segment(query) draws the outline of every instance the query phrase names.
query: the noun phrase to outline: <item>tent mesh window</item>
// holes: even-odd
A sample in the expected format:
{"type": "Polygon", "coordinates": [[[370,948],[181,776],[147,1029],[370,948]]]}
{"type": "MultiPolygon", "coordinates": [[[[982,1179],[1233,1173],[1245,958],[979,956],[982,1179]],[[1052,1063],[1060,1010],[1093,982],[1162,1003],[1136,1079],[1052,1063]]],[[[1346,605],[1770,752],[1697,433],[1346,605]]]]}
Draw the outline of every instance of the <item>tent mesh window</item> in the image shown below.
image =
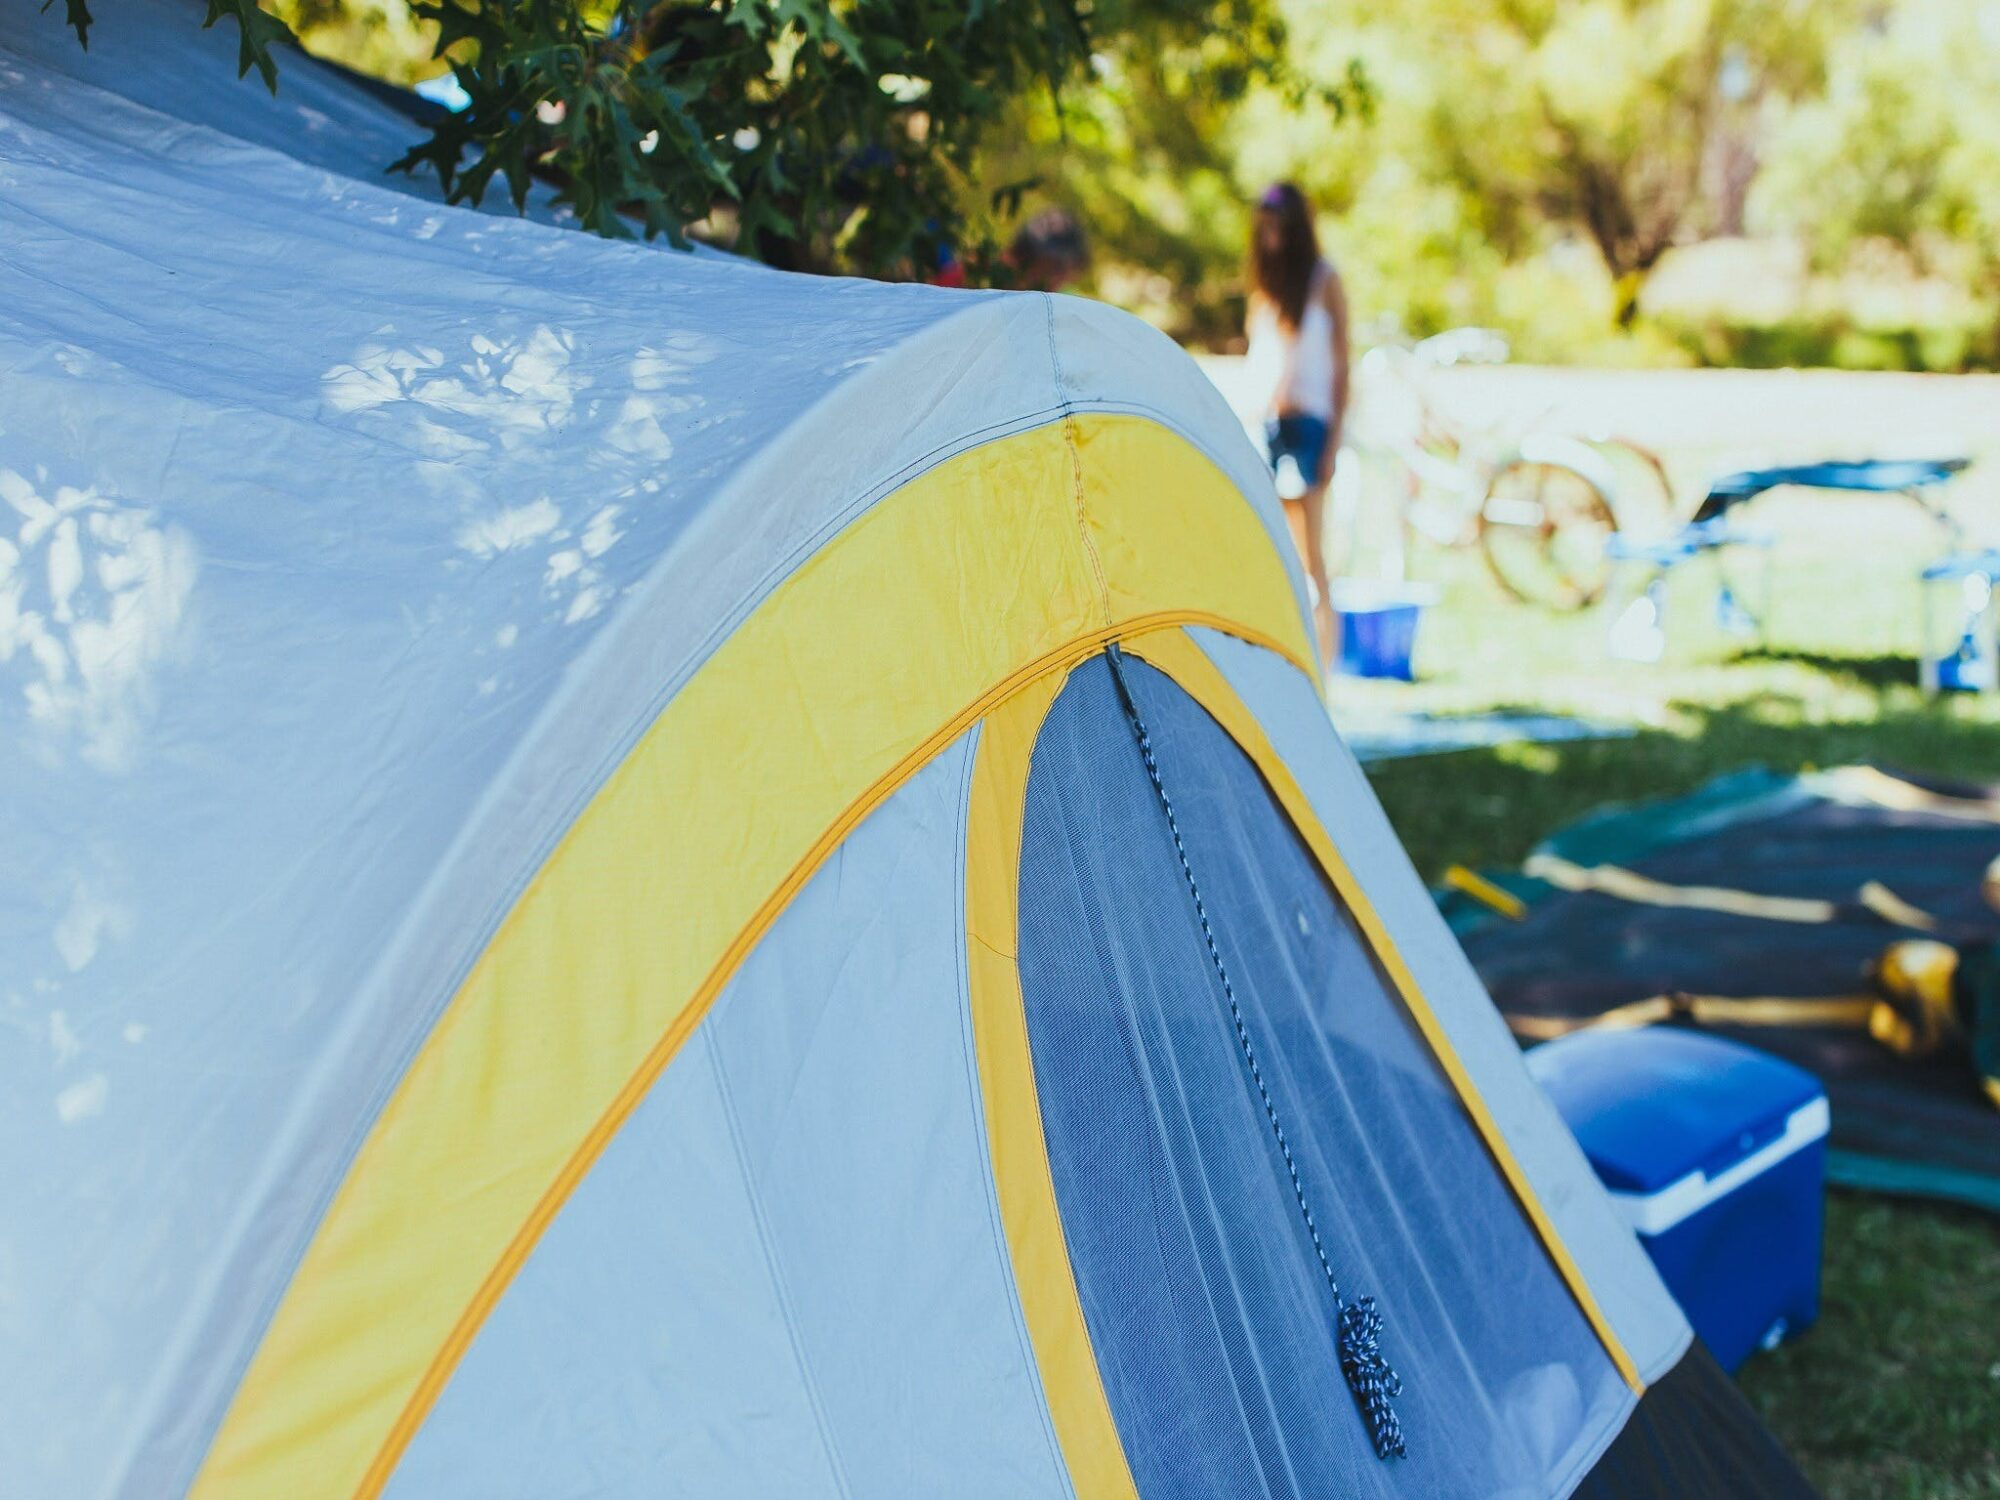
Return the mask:
{"type": "Polygon", "coordinates": [[[1120,668],[1176,813],[1169,826],[1107,658],[1076,671],[1045,721],[1030,770],[1020,874],[1020,973],[1052,1174],[1086,1321],[1135,1482],[1148,1497],[1554,1493],[1575,1479],[1627,1407],[1628,1393],[1352,922],[1248,759],[1201,708],[1155,669],[1126,656],[1120,668]],[[1323,1271],[1300,1228],[1301,1193],[1346,1287],[1365,1288],[1387,1309],[1391,1358],[1410,1383],[1396,1407],[1410,1442],[1407,1463],[1382,1465],[1346,1384],[1323,1271]],[[1300,1179],[1296,1193],[1238,1039],[1220,975],[1226,971],[1300,1179]],[[1190,898],[1182,856],[1198,875],[1209,934],[1190,898]]]}

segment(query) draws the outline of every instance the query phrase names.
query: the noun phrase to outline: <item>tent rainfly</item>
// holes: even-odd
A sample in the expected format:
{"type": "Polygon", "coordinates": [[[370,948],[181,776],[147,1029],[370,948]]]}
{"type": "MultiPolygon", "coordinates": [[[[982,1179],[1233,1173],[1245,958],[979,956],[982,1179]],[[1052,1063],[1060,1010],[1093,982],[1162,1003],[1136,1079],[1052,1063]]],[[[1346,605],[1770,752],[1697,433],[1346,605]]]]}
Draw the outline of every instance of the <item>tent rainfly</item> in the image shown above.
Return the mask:
{"type": "Polygon", "coordinates": [[[558,1497],[1623,1497],[1802,1493],[1797,1473],[1708,1361],[1542,1097],[1326,718],[1282,521],[1241,431],[1189,361],[1145,326],[1088,302],[803,278],[450,207],[374,170],[410,129],[364,90],[297,58],[276,101],[228,81],[228,45],[177,0],[107,6],[86,55],[37,0],[0,0],[0,1127],[0,1491],[17,1500],[554,1500],[558,1497]]]}

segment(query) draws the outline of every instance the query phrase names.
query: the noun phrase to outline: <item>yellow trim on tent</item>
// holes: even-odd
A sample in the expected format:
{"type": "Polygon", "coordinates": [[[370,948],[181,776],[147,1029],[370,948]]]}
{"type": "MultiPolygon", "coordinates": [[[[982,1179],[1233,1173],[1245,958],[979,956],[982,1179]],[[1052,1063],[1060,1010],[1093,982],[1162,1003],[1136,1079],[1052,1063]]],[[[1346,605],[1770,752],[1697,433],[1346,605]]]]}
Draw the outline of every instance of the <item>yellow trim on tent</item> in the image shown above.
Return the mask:
{"type": "Polygon", "coordinates": [[[1183,630],[1167,630],[1132,640],[1126,648],[1166,673],[1216,720],[1254,763],[1321,866],[1438,1061],[1569,1290],[1623,1378],[1635,1393],[1644,1394],[1644,1380],[1599,1306],[1588,1283],[1535,1194],[1511,1148],[1371,902],[1257,720],[1212,661],[1183,630]]]}
{"type": "Polygon", "coordinates": [[[1003,1227],[1025,1322],[1063,1461],[1079,1500],[1136,1500],[1136,1493],[1084,1320],[1061,1222],[1044,1136],[1017,962],[1019,865],[1029,770],[1036,737],[1064,678],[1052,672],[990,715],[981,728],[969,807],[966,853],[966,897],[969,999],[992,1165],[1003,1227]]]}
{"type": "Polygon", "coordinates": [[[1253,509],[1222,473],[1188,443],[1142,418],[1088,413],[989,443],[938,465],[877,503],[775,589],[682,688],[569,829],[487,945],[364,1140],[268,1327],[191,1491],[194,1500],[378,1496],[477,1332],[546,1228],[756,942],[846,832],[959,733],[1033,680],[1131,633],[1171,622],[1202,622],[1273,648],[1304,668],[1314,659],[1281,554],[1253,509]]]}

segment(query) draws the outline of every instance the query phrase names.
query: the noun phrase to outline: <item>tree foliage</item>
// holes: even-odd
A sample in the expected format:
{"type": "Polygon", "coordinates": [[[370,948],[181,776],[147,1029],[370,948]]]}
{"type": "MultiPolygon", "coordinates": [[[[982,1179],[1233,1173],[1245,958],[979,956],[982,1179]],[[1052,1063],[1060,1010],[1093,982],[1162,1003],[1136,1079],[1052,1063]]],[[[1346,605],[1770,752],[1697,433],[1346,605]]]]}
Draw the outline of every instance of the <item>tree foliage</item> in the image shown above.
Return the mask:
{"type": "Polygon", "coordinates": [[[1763,227],[1806,239],[1824,265],[1838,262],[1869,242],[1887,242],[1911,254],[1924,270],[1973,279],[1987,295],[2000,294],[2000,12],[1979,0],[1903,0],[1872,26],[1843,37],[1830,56],[1828,89],[1789,115],[1773,140],[1767,170],[1758,184],[1753,206],[1763,227]]]}
{"type": "MultiPolygon", "coordinates": [[[[1242,246],[1256,190],[1280,177],[1305,186],[1364,323],[1382,315],[1418,334],[1469,321],[1503,326],[1527,358],[1659,358],[1784,329],[1718,319],[1818,319],[1920,333],[1927,363],[1953,362],[1943,328],[2000,328],[2000,10],[1984,0],[1230,0],[207,0],[210,20],[238,28],[243,65],[284,70],[279,23],[339,60],[405,83],[449,64],[474,104],[416,144],[406,165],[447,176],[455,197],[553,190],[604,234],[695,232],[784,266],[922,277],[953,251],[974,280],[1006,281],[1003,241],[1018,210],[1051,201],[1075,214],[1096,248],[1093,290],[1206,342],[1240,331],[1242,246]],[[1740,300],[1754,315],[1688,299],[1690,255],[1655,284],[1654,269],[1683,246],[1749,232],[1777,242],[1757,265],[1787,264],[1792,243],[1814,249],[1811,285],[1772,271],[1740,300]],[[1852,307],[1848,282],[1865,283],[1870,307],[1852,307]]],[[[47,1],[88,42],[95,0],[47,1]]]]}
{"type": "Polygon", "coordinates": [[[1299,50],[1305,29],[1269,0],[1180,0],[1146,6],[1116,47],[1097,52],[1091,85],[1055,102],[1041,95],[1019,99],[981,154],[984,175],[1001,180],[1028,180],[1087,224],[1103,266],[1097,287],[1115,300],[1144,308],[1184,336],[1214,340],[1239,323],[1241,296],[1233,278],[1257,185],[1244,154],[1246,112],[1261,108],[1274,113],[1293,136],[1336,133],[1340,122],[1364,117],[1374,105],[1370,82],[1351,54],[1308,56],[1299,50]]]}
{"type": "Polygon", "coordinates": [[[779,263],[887,272],[922,268],[958,229],[949,210],[979,133],[1014,91],[1037,84],[1059,87],[1088,55],[1086,20],[1067,0],[849,0],[622,0],[602,15],[567,0],[435,0],[416,9],[439,26],[439,44],[472,101],[406,159],[434,167],[455,194],[478,199],[498,175],[520,203],[534,174],[549,175],[588,228],[625,234],[628,217],[671,237],[723,210],[739,245],[779,263]]]}
{"type": "Polygon", "coordinates": [[[1795,105],[1820,95],[1830,48],[1868,23],[1867,0],[1398,0],[1283,0],[1293,69],[1311,80],[1340,80],[1357,65],[1372,88],[1370,110],[1302,108],[1259,85],[1227,105],[1206,94],[1193,106],[1163,90],[1125,100],[1099,95],[1122,134],[1110,170],[1135,179],[1120,195],[1157,206],[1152,219],[1165,229],[1142,252],[1180,285],[1185,251],[1200,242],[1207,276],[1174,325],[1197,334],[1225,327],[1247,214],[1241,205],[1264,181],[1295,178],[1320,207],[1322,233],[1345,266],[1358,312],[1387,314],[1416,334],[1469,321],[1499,323],[1540,356],[1624,350],[1643,285],[1671,249],[1716,234],[1740,233],[1744,200],[1770,133],[1795,105]],[[1144,141],[1171,142],[1186,171],[1146,163],[1144,141]]]}
{"type": "MultiPolygon", "coordinates": [[[[1228,27],[1221,72],[1275,83],[1284,80],[1284,31],[1269,0],[470,0],[416,0],[412,5],[471,102],[416,143],[398,167],[436,172],[452,199],[477,202],[502,187],[519,206],[539,179],[588,227],[605,235],[706,233],[778,265],[921,277],[951,254],[977,277],[1005,279],[995,230],[1032,184],[995,174],[979,152],[1031,97],[1060,134],[1093,72],[1161,44],[1192,46],[1220,20],[1228,27]]],[[[255,65],[274,88],[287,26],[254,0],[209,0],[210,21],[231,16],[241,29],[243,70],[255,65]]],[[[273,10],[320,30],[380,9],[380,0],[269,0],[273,10]]],[[[87,0],[64,0],[80,40],[88,39],[87,0]]]]}
{"type": "Polygon", "coordinates": [[[1781,0],[1417,0],[1440,28],[1456,34],[1448,85],[1429,93],[1428,126],[1451,176],[1480,201],[1484,224],[1510,251],[1551,226],[1579,233],[1595,248],[1614,284],[1617,319],[1631,319],[1642,282],[1674,245],[1727,225],[1736,216],[1739,176],[1763,115],[1818,88],[1828,40],[1851,18],[1852,6],[1833,0],[1808,6],[1781,0]]]}
{"type": "Polygon", "coordinates": [[[1006,133],[1005,170],[1042,176],[1084,215],[1114,260],[1099,286],[1124,301],[1153,305],[1176,332],[1214,340],[1237,326],[1241,297],[1235,274],[1256,189],[1274,178],[1296,178],[1323,211],[1323,232],[1346,263],[1362,309],[1388,307],[1417,332],[1468,320],[1511,322],[1533,304],[1540,320],[1579,329],[1571,344],[1632,320],[1644,281],[1673,246],[1736,226],[1768,119],[1820,87],[1828,41],[1853,27],[1858,0],[1398,0],[1280,0],[1268,22],[1286,39],[1280,77],[1229,67],[1233,50],[1268,51],[1254,21],[1211,4],[1206,25],[1100,70],[1099,83],[1065,119],[1022,105],[1023,127],[1006,133]],[[1576,256],[1595,257],[1602,277],[1576,277],[1576,256]]]}

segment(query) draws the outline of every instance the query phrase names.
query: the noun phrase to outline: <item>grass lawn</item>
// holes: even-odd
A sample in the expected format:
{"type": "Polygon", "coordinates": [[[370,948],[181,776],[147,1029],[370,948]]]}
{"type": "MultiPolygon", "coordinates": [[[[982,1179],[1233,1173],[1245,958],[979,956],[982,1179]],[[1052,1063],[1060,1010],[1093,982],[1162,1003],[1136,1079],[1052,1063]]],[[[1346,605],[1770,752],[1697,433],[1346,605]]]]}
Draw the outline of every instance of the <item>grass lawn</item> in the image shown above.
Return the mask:
{"type": "MultiPolygon", "coordinates": [[[[1339,682],[1334,714],[1393,706],[1439,713],[1505,707],[1586,714],[1630,726],[1628,738],[1448,754],[1376,765],[1370,777],[1421,872],[1434,880],[1448,864],[1517,863],[1547,831],[1603,804],[1681,793],[1722,772],[1755,763],[1783,770],[1860,761],[2000,780],[2000,703],[1926,700],[1916,691],[1917,567],[1937,551],[1935,535],[1899,501],[1774,495],[1757,514],[1780,533],[1769,640],[1754,649],[1718,634],[1698,581],[1669,600],[1673,644],[1661,665],[1642,668],[1606,660],[1602,617],[1551,618],[1501,600],[1470,553],[1425,554],[1418,572],[1446,584],[1446,602],[1425,620],[1417,686],[1339,682]]],[[[1752,1359],[1741,1385],[1830,1500],[2000,1500],[2000,1222],[1972,1213],[1839,1193],[1830,1202],[1821,1323],[1790,1347],[1752,1359]]],[[[1972,492],[1981,517],[2000,521],[2000,496],[1972,492]]],[[[2000,453],[1987,455],[1982,480],[2000,479],[2000,453]]]]}

